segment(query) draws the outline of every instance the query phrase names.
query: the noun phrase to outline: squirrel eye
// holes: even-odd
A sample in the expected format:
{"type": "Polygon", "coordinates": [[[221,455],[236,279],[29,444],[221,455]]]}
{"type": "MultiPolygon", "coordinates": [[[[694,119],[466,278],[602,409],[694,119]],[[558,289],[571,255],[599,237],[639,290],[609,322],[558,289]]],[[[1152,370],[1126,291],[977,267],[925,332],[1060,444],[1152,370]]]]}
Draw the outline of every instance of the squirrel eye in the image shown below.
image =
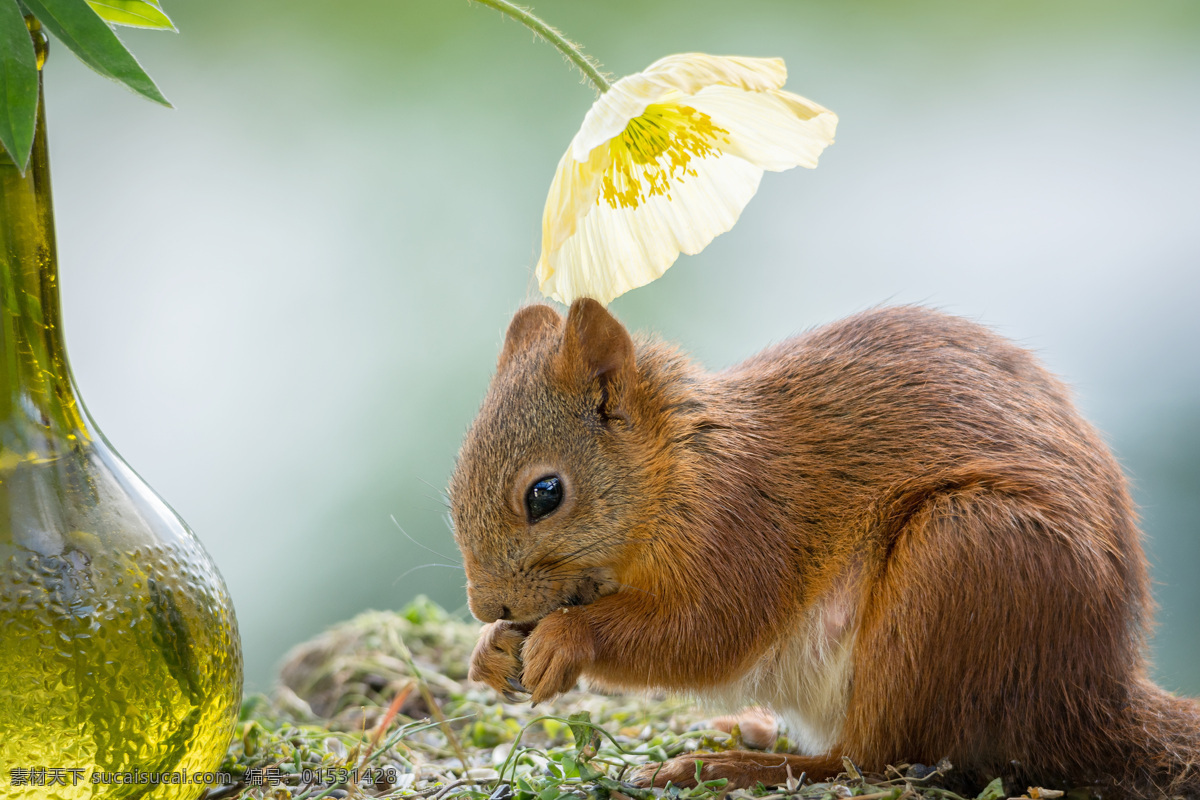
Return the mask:
{"type": "Polygon", "coordinates": [[[551,475],[541,478],[530,487],[526,495],[525,502],[526,508],[530,522],[535,522],[553,512],[561,504],[563,493],[562,485],[558,476],[551,475]]]}

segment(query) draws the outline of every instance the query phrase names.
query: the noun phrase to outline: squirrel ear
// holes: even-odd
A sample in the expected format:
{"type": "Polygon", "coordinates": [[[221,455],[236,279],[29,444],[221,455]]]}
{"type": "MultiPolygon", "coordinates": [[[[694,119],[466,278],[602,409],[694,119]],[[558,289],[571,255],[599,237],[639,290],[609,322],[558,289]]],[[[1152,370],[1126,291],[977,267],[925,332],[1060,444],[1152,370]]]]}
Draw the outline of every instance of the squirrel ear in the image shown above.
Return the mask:
{"type": "Polygon", "coordinates": [[[516,312],[508,327],[504,344],[498,362],[498,369],[502,369],[515,354],[527,349],[538,338],[551,334],[557,335],[562,325],[562,317],[550,306],[543,304],[536,304],[523,307],[516,312]]]}
{"type": "Polygon", "coordinates": [[[633,341],[625,328],[598,302],[590,298],[582,298],[573,302],[568,312],[560,355],[563,374],[590,383],[596,381],[600,383],[602,397],[600,411],[603,416],[625,416],[613,411],[612,407],[618,405],[620,400],[611,391],[614,386],[619,390],[628,388],[634,376],[635,356],[633,341]]]}

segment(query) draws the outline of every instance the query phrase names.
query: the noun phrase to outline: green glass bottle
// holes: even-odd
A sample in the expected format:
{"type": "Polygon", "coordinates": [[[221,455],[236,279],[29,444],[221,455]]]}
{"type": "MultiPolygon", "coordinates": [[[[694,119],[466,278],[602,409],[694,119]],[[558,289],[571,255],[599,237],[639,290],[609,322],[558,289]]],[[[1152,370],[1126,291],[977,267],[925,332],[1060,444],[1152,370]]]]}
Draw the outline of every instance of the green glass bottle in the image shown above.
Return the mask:
{"type": "MultiPolygon", "coordinates": [[[[0,798],[176,798],[191,800],[203,792],[202,772],[216,770],[230,739],[241,697],[242,663],[236,620],[224,582],[207,553],[180,518],[126,464],[103,437],[81,403],[66,358],[62,336],[43,94],[31,161],[25,176],[0,148],[0,648],[0,798]]],[[[46,37],[30,18],[40,68],[46,53],[46,37]]]]}

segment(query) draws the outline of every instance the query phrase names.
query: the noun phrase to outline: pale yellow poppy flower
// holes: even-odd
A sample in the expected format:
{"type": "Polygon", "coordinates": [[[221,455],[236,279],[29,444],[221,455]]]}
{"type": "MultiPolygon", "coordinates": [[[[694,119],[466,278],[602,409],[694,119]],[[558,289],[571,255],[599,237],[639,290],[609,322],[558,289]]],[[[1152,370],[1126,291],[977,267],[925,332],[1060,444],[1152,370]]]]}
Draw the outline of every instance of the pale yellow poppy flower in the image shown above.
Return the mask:
{"type": "Polygon", "coordinates": [[[783,60],[683,54],[665,57],[643,71],[620,79],[594,103],[560,162],[547,199],[543,219],[542,250],[536,272],[544,295],[565,303],[586,295],[603,303],[661,276],[681,253],[696,254],[717,236],[729,230],[757,189],[764,170],[779,171],[797,166],[816,167],[819,155],[833,140],[838,117],[818,104],[781,89],[787,77],[783,60]]]}

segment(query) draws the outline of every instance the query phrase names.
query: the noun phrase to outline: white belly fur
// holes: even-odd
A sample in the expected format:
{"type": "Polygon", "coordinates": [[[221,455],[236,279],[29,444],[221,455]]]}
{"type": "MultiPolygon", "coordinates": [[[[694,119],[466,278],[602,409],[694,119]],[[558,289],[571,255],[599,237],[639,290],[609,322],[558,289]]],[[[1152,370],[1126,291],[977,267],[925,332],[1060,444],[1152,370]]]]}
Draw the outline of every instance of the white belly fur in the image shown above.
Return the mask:
{"type": "Polygon", "coordinates": [[[795,634],[769,650],[746,675],[734,683],[697,694],[700,699],[732,711],[749,705],[764,705],[779,717],[793,743],[800,752],[809,755],[825,755],[838,741],[847,710],[852,674],[855,633],[851,581],[843,580],[838,587],[820,600],[797,620],[795,634]]]}

